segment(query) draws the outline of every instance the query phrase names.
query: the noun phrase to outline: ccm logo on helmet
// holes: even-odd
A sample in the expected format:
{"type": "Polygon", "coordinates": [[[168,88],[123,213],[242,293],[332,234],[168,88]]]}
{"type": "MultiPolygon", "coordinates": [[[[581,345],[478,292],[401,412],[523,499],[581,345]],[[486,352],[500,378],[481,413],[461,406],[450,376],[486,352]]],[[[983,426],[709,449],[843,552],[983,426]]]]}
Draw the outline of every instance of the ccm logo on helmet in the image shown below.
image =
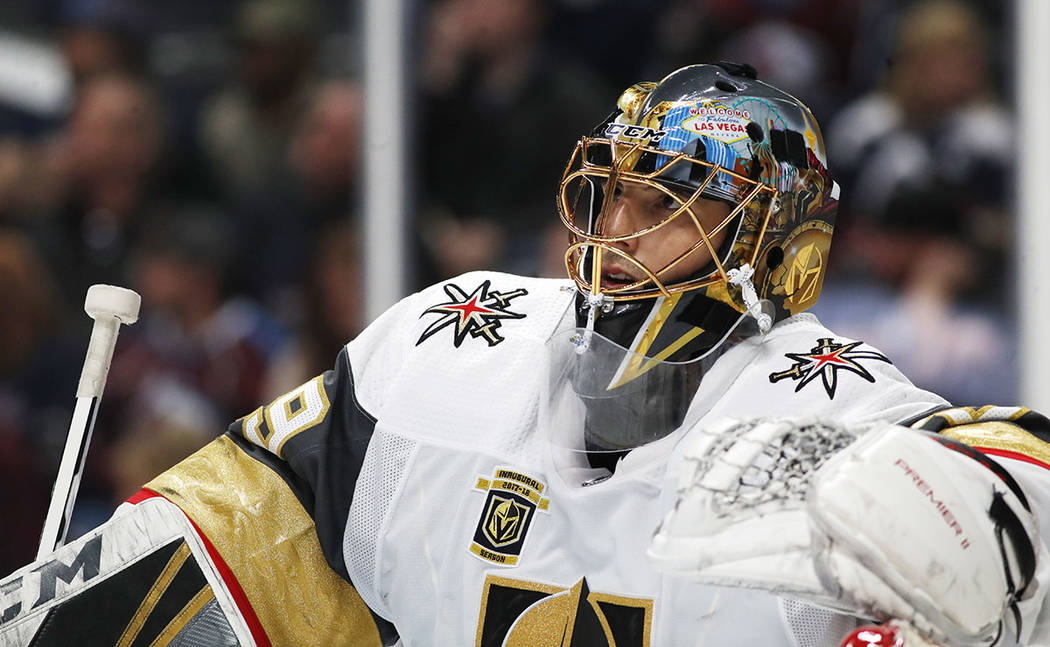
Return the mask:
{"type": "Polygon", "coordinates": [[[626,138],[637,139],[647,138],[652,143],[657,143],[667,134],[667,130],[657,130],[647,127],[643,127],[635,125],[619,124],[609,124],[605,132],[605,136],[612,137],[619,135],[626,138]]]}

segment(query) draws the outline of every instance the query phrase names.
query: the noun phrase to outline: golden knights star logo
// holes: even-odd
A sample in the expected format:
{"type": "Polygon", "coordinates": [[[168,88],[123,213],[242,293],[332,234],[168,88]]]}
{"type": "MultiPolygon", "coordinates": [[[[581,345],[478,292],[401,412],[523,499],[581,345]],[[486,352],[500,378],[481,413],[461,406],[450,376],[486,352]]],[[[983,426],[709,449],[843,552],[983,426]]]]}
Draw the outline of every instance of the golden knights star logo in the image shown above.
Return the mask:
{"type": "Polygon", "coordinates": [[[454,284],[446,284],[443,288],[450,301],[430,307],[420,317],[430,314],[440,314],[441,318],[433,322],[422,334],[416,344],[417,346],[440,330],[454,325],[454,346],[459,348],[469,333],[473,337],[483,337],[491,348],[505,339],[496,332],[504,319],[520,319],[525,317],[525,313],[516,313],[506,310],[511,300],[527,294],[526,289],[517,289],[509,292],[489,291],[491,281],[487,280],[469,293],[454,284]]]}
{"type": "Polygon", "coordinates": [[[650,647],[654,604],[652,599],[630,597],[591,591],[585,577],[570,586],[560,586],[488,575],[484,584],[475,647],[650,647]]]}
{"type": "Polygon", "coordinates": [[[810,383],[820,377],[829,398],[833,399],[837,388],[838,370],[844,370],[859,375],[869,382],[874,383],[875,377],[857,361],[862,359],[879,361],[890,363],[889,359],[878,352],[854,350],[863,343],[858,341],[847,344],[836,343],[830,338],[821,338],[815,347],[808,353],[786,353],[786,357],[796,362],[789,369],[768,375],[770,382],[775,383],[788,377],[799,382],[794,389],[796,393],[810,383]]]}
{"type": "Polygon", "coordinates": [[[540,480],[510,469],[498,468],[491,479],[482,477],[478,479],[475,489],[487,493],[481,517],[468,550],[484,561],[504,566],[516,566],[534,515],[537,511],[548,512],[549,500],[541,496],[546,486],[540,480]]]}

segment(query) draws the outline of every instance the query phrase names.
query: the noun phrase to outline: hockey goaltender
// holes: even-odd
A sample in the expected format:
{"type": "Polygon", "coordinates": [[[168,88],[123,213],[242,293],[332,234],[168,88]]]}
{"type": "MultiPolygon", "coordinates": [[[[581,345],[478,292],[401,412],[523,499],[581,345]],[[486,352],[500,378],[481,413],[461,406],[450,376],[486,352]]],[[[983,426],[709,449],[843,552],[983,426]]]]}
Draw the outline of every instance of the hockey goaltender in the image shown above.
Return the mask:
{"type": "Polygon", "coordinates": [[[759,80],[750,65],[694,65],[626,89],[608,118],[577,143],[556,193],[559,216],[568,231],[567,281],[471,272],[408,297],[387,311],[339,353],[334,368],[232,423],[223,436],[145,485],[108,523],[0,582],[0,643],[7,645],[217,645],[608,646],[1049,645],[1050,609],[1045,601],[1050,564],[1042,533],[1050,516],[1048,419],[1022,407],[959,407],[911,384],[878,349],[828,330],[806,311],[819,297],[839,198],[817,123],[802,102],[759,80]]]}

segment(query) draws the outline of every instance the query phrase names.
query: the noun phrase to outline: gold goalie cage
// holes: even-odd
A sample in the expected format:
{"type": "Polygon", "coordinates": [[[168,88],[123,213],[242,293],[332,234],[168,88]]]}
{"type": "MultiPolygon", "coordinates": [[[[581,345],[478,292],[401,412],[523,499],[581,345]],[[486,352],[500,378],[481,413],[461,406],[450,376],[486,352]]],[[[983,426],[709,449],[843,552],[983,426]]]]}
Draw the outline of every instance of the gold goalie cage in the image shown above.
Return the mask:
{"type": "Polygon", "coordinates": [[[777,190],[712,163],[696,159],[686,154],[663,151],[637,143],[632,145],[610,139],[585,137],[578,142],[561,179],[557,203],[560,218],[570,232],[570,244],[564,256],[568,274],[584,292],[607,295],[618,300],[636,300],[692,290],[728,280],[726,263],[734,246],[741,244],[742,228],[757,231],[757,237],[749,241],[751,248],[742,260],[753,267],[771,214],[777,190]],[[606,186],[616,186],[616,182],[630,182],[653,188],[676,201],[678,207],[664,219],[624,235],[605,235],[604,230],[615,192],[602,190],[606,186]],[[660,269],[647,267],[628,252],[614,244],[652,234],[680,216],[689,218],[697,230],[697,241],[660,269]],[[730,213],[710,231],[706,231],[691,207],[713,183],[720,186],[730,185],[735,201],[730,213]],[[710,272],[668,285],[660,279],[702,246],[707,249],[714,266],[710,272]],[[608,254],[625,259],[644,276],[626,285],[606,289],[602,284],[603,257],[608,254]],[[711,239],[735,222],[739,223],[727,252],[721,258],[711,239]]]}

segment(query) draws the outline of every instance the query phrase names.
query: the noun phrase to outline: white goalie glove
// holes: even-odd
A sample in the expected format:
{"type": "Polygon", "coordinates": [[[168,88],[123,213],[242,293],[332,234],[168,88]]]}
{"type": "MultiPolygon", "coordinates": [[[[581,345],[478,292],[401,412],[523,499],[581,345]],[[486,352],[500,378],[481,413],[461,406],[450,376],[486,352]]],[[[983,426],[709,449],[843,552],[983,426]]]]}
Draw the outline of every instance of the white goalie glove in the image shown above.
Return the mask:
{"type": "Polygon", "coordinates": [[[889,424],[850,426],[801,419],[762,419],[746,422],[730,420],[691,433],[686,445],[676,504],[655,535],[648,553],[660,569],[708,584],[766,589],[779,594],[799,597],[864,618],[905,621],[933,643],[957,645],[992,645],[1009,631],[1024,638],[1023,610],[1039,606],[1046,587],[1040,588],[1035,567],[1045,573],[1046,553],[1024,494],[1007,472],[970,448],[938,436],[889,424]]]}

